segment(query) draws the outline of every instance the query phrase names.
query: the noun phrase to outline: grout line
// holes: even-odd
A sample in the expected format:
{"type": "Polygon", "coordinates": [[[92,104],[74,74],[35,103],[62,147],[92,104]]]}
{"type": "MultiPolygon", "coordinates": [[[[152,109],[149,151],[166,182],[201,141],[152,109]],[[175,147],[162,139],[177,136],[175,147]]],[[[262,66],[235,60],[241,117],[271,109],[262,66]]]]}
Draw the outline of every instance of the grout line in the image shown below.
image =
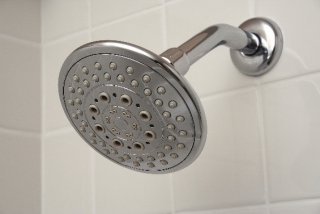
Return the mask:
{"type": "Polygon", "coordinates": [[[238,88],[222,91],[215,92],[210,94],[199,96],[201,101],[205,101],[209,99],[214,99],[219,98],[225,96],[229,96],[234,95],[240,93],[249,92],[255,90],[255,86],[253,85],[249,85],[251,86],[247,86],[239,88],[238,88]]]}
{"type": "Polygon", "coordinates": [[[74,131],[73,127],[71,125],[69,126],[64,127],[60,128],[59,128],[52,130],[46,132],[46,131],[43,132],[43,136],[46,137],[44,138],[54,136],[67,133],[72,132],[74,131]]]}
{"type": "Polygon", "coordinates": [[[82,32],[82,33],[86,31],[88,31],[88,26],[84,27],[80,28],[82,29],[75,30],[71,32],[67,33],[63,33],[62,35],[58,35],[50,39],[46,39],[46,41],[44,41],[44,45],[50,44],[52,43],[54,44],[59,42],[60,41],[66,40],[66,39],[71,37],[72,36],[76,35],[82,32]]]}
{"type": "Polygon", "coordinates": [[[124,16],[118,19],[110,21],[106,23],[101,24],[93,27],[92,28],[93,31],[98,30],[105,27],[118,23],[124,21],[132,19],[140,16],[143,15],[156,11],[164,7],[163,5],[158,5],[135,13],[130,14],[126,16],[124,16]]]}
{"type": "Polygon", "coordinates": [[[294,81],[298,80],[311,76],[316,75],[320,75],[320,70],[313,70],[312,72],[300,74],[293,76],[275,80],[270,81],[266,82],[260,82],[258,81],[246,86],[243,86],[235,88],[222,90],[210,93],[210,94],[199,95],[200,99],[203,100],[212,99],[210,98],[222,96],[230,94],[235,94],[237,93],[251,90],[258,86],[264,86],[279,83],[289,81],[294,81]]]}
{"type": "Polygon", "coordinates": [[[81,30],[71,33],[68,34],[58,38],[57,39],[45,42],[44,42],[43,46],[44,48],[49,46],[54,45],[60,42],[65,41],[72,38],[82,34],[88,33],[89,29],[88,28],[84,28],[86,29],[81,30]]]}
{"type": "Polygon", "coordinates": [[[299,204],[316,203],[320,203],[320,199],[319,197],[315,197],[313,198],[297,199],[288,200],[272,202],[270,203],[270,207],[282,206],[287,205],[299,204]]]}
{"type": "Polygon", "coordinates": [[[17,129],[10,128],[0,127],[0,132],[6,133],[12,135],[21,135],[33,137],[40,137],[41,135],[41,131],[29,131],[17,129]]]}
{"type": "Polygon", "coordinates": [[[41,188],[40,195],[41,193],[40,205],[41,209],[41,213],[46,213],[43,211],[45,211],[44,207],[45,201],[45,182],[45,175],[44,171],[45,167],[45,161],[44,163],[45,157],[45,149],[44,138],[43,134],[41,134],[40,145],[40,152],[41,152],[40,156],[41,160],[40,161],[41,179],[40,184],[41,188]]]}
{"type": "Polygon", "coordinates": [[[266,208],[266,205],[262,205],[264,204],[260,205],[248,205],[233,207],[224,208],[210,209],[206,209],[188,210],[180,211],[175,214],[197,214],[201,213],[205,214],[209,214],[209,212],[215,213],[226,212],[226,213],[231,212],[233,213],[235,211],[246,211],[251,209],[255,209],[266,208]]]}
{"type": "Polygon", "coordinates": [[[267,162],[267,150],[266,146],[267,138],[265,131],[264,121],[263,100],[261,88],[262,87],[258,86],[256,91],[257,103],[258,125],[260,136],[261,153],[262,157],[261,156],[263,173],[264,185],[264,194],[265,202],[267,206],[267,210],[268,214],[270,214],[270,185],[267,162]]]}
{"type": "Polygon", "coordinates": [[[247,205],[241,206],[232,207],[226,208],[208,209],[188,210],[190,211],[186,210],[177,212],[176,214],[184,214],[182,213],[189,214],[193,214],[205,212],[206,214],[212,211],[213,213],[217,212],[234,211],[239,211],[244,210],[244,211],[252,209],[266,208],[269,214],[269,208],[273,208],[275,207],[292,205],[307,204],[320,203],[320,198],[311,198],[309,199],[298,199],[285,201],[271,202],[270,201],[269,205],[264,204],[260,205],[251,205],[245,206],[247,205]]]}
{"type": "Polygon", "coordinates": [[[184,0],[171,0],[167,1],[165,0],[165,4],[168,5],[169,5],[181,2],[186,1],[184,0]]]}
{"type": "MultiPolygon", "coordinates": [[[[66,34],[62,35],[50,40],[46,41],[45,46],[55,44],[61,41],[67,40],[67,39],[77,35],[83,33],[87,32],[88,30],[91,32],[108,26],[114,24],[127,20],[152,12],[162,8],[164,6],[160,5],[160,7],[159,5],[139,11],[136,12],[108,22],[101,24],[98,25],[93,27],[92,22],[92,14],[90,11],[89,16],[89,26],[88,28],[84,28],[80,30],[66,34]]],[[[89,6],[91,11],[91,3],[89,3],[88,8],[89,6]]]]}
{"type": "Polygon", "coordinates": [[[289,77],[279,78],[281,79],[272,80],[264,82],[259,83],[262,85],[269,85],[275,83],[287,81],[294,80],[298,80],[302,78],[310,76],[316,74],[320,74],[320,70],[314,69],[316,70],[311,70],[307,73],[303,73],[297,74],[289,77]]]}
{"type": "Polygon", "coordinates": [[[40,69],[41,69],[40,73],[41,77],[40,76],[41,84],[40,82],[41,93],[40,91],[41,97],[41,108],[40,112],[41,116],[41,131],[40,148],[40,152],[41,152],[40,156],[41,160],[40,161],[41,179],[40,184],[41,188],[40,192],[41,196],[40,201],[40,209],[42,214],[46,213],[45,212],[45,191],[46,193],[45,186],[45,175],[44,171],[45,167],[45,143],[44,139],[45,123],[45,116],[44,118],[45,112],[45,95],[44,97],[45,91],[45,86],[44,79],[45,81],[44,62],[43,51],[44,47],[43,34],[44,36],[43,28],[43,24],[42,20],[43,14],[43,3],[41,0],[40,5],[41,10],[40,15],[41,20],[40,21],[40,37],[41,42],[40,53],[41,60],[40,61],[40,69]]]}
{"type": "Polygon", "coordinates": [[[110,24],[112,24],[120,22],[126,20],[131,19],[140,15],[146,14],[147,13],[152,12],[156,10],[161,8],[163,3],[162,3],[150,7],[139,10],[125,15],[120,18],[110,19],[112,20],[106,21],[107,22],[100,24],[95,25],[97,26],[93,26],[94,30],[96,28],[101,28],[110,24]]]}
{"type": "Polygon", "coordinates": [[[312,79],[307,81],[309,82],[307,83],[311,83],[315,88],[319,96],[320,94],[320,86],[319,88],[318,84],[316,84],[312,79]]]}
{"type": "Polygon", "coordinates": [[[291,55],[291,57],[295,58],[295,60],[299,62],[304,70],[310,71],[311,69],[311,71],[314,69],[312,69],[307,65],[299,54],[296,54],[298,53],[290,48],[286,47],[285,47],[283,51],[284,51],[285,54],[291,55]]]}
{"type": "Polygon", "coordinates": [[[26,45],[29,45],[35,47],[41,47],[41,41],[38,42],[32,41],[21,39],[17,37],[14,37],[14,36],[1,33],[0,34],[0,38],[3,39],[10,40],[14,42],[26,45]]]}

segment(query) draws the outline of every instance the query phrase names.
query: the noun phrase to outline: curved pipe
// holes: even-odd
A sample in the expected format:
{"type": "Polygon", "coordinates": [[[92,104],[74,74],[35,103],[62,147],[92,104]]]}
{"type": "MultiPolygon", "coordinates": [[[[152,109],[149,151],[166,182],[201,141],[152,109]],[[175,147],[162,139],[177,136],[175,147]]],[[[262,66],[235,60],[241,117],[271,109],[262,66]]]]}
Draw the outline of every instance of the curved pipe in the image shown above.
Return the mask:
{"type": "Polygon", "coordinates": [[[235,50],[239,50],[246,55],[251,55],[255,53],[259,47],[259,38],[255,34],[249,33],[239,28],[234,27],[226,24],[219,24],[210,27],[204,30],[193,37],[181,45],[177,48],[171,48],[162,53],[161,56],[162,57],[174,66],[177,71],[183,75],[188,71],[191,65],[213,49],[220,45],[224,45],[230,48],[235,50]]]}

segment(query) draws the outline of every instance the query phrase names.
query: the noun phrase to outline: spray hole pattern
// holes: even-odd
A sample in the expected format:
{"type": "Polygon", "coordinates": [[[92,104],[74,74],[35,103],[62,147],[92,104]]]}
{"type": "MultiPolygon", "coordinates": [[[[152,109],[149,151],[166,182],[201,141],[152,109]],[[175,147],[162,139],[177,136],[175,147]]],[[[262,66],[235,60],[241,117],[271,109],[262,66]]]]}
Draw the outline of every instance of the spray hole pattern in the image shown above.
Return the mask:
{"type": "Polygon", "coordinates": [[[164,171],[179,165],[187,157],[191,150],[194,142],[194,129],[192,116],[185,102],[175,88],[160,74],[139,62],[118,55],[106,54],[95,56],[88,56],[73,65],[66,77],[66,82],[64,86],[64,96],[67,112],[73,123],[87,142],[106,157],[123,166],[133,169],[146,172],[155,171],[164,171]]]}

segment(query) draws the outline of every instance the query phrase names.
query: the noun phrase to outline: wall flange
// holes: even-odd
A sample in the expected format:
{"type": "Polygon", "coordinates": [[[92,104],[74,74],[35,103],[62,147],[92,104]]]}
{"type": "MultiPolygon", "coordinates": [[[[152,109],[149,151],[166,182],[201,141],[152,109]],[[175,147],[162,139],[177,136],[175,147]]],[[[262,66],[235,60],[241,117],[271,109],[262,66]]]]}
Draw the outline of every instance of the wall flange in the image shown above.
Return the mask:
{"type": "Polygon", "coordinates": [[[239,26],[242,30],[256,35],[259,40],[259,46],[256,52],[252,54],[246,54],[240,50],[230,50],[231,57],[234,64],[239,70],[242,73],[249,76],[259,76],[264,74],[274,67],[274,66],[278,61],[281,55],[283,47],[283,37],[281,31],[279,27],[276,23],[269,19],[265,18],[253,18],[246,21],[239,26]]]}

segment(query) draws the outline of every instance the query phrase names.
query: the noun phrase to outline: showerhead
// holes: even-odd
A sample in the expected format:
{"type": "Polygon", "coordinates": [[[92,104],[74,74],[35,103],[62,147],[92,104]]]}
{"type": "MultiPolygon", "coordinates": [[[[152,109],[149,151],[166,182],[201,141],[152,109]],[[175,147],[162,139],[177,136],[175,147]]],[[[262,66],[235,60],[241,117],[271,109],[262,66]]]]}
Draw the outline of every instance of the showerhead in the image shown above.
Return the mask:
{"type": "Polygon", "coordinates": [[[61,71],[59,81],[61,102],[68,117],[74,127],[86,142],[104,156],[121,165],[138,171],[154,173],[161,173],[172,172],[187,166],[199,155],[205,142],[206,130],[205,118],[199,100],[185,79],[167,62],[159,56],[138,46],[118,41],[101,41],[87,44],[74,51],[66,60],[61,71]]]}
{"type": "MultiPolygon", "coordinates": [[[[203,43],[199,43],[198,35],[178,48],[168,50],[160,56],[136,45],[117,41],[100,41],[89,43],[80,47],[70,54],[63,64],[59,78],[59,95],[64,110],[69,120],[75,129],[84,140],[97,151],[105,157],[120,165],[137,171],[156,174],[173,172],[181,169],[192,163],[198,156],[202,150],[206,139],[206,122],[204,112],[197,96],[182,74],[186,72],[189,66],[212,47],[196,49],[211,38],[209,46],[217,46],[212,42],[212,38],[221,29],[227,28],[230,33],[231,26],[220,25],[213,28],[219,28],[212,31],[212,27],[204,31],[207,36],[210,29],[211,36],[206,38],[202,37],[203,43]]],[[[253,48],[257,51],[256,40],[248,40],[248,33],[234,27],[237,34],[244,37],[245,42],[239,46],[248,52],[248,47],[253,48]]],[[[233,46],[232,42],[226,45],[233,46]]]]}

